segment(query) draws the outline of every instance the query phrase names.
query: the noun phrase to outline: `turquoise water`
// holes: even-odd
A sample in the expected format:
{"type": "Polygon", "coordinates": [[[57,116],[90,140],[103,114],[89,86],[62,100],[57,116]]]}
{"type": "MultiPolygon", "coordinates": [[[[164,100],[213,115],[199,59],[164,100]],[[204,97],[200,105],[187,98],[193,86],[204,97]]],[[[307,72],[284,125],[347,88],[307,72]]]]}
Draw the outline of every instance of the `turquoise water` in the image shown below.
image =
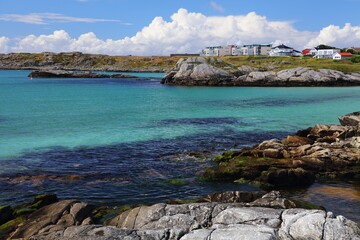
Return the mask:
{"type": "Polygon", "coordinates": [[[29,71],[4,71],[0,72],[0,190],[0,204],[18,202],[30,199],[34,194],[46,192],[57,193],[62,199],[71,197],[106,203],[153,202],[175,198],[183,198],[199,196],[213,191],[254,189],[252,187],[233,184],[219,184],[198,182],[194,174],[209,165],[208,161],[195,159],[188,153],[201,151],[208,157],[225,149],[252,145],[262,140],[286,135],[318,123],[337,123],[337,116],[360,110],[360,87],[302,88],[193,87],[178,87],[161,85],[158,78],[161,74],[140,74],[151,79],[30,79],[26,77],[29,71]],[[183,178],[190,184],[183,186],[174,186],[165,181],[170,178],[183,178]],[[66,177],[76,175],[76,181],[65,181],[66,177]],[[22,181],[18,176],[26,176],[22,181]]]}
{"type": "Polygon", "coordinates": [[[118,143],[177,137],[195,133],[201,133],[222,130],[221,123],[214,126],[183,124],[167,124],[161,121],[174,119],[209,118],[235,118],[244,124],[228,124],[224,127],[242,131],[293,131],[310,126],[316,123],[337,123],[336,117],[360,109],[360,88],[263,88],[169,87],[161,85],[157,80],[151,80],[105,79],[86,80],[72,79],[27,79],[28,71],[0,71],[0,78],[0,147],[0,159],[19,156],[24,152],[59,146],[71,148],[81,146],[98,146],[118,143]]]}

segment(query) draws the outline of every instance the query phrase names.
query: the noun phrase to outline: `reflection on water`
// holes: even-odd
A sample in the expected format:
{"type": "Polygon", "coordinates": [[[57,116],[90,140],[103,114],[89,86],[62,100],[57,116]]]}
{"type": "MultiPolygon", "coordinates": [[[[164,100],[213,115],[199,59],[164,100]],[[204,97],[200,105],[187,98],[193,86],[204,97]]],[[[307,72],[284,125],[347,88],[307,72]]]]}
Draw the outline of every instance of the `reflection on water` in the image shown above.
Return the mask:
{"type": "Polygon", "coordinates": [[[357,181],[349,183],[342,182],[328,183],[316,183],[307,189],[303,189],[289,190],[285,191],[286,196],[306,201],[325,207],[327,211],[331,211],[338,215],[342,215],[350,219],[360,223],[360,181],[357,181]]]}

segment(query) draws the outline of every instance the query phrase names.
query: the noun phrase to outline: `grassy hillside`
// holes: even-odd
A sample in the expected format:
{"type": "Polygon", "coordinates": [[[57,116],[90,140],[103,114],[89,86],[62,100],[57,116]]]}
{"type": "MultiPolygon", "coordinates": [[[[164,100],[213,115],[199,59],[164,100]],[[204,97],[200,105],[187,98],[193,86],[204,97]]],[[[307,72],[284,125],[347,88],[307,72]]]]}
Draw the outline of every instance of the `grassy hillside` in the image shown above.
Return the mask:
{"type": "MultiPolygon", "coordinates": [[[[39,53],[35,54],[25,53],[0,54],[0,68],[5,69],[28,69],[51,68],[68,69],[91,70],[124,71],[168,71],[175,66],[176,62],[182,57],[156,56],[112,56],[96,54],[83,54],[76,51],[71,53],[39,53]]],[[[263,71],[271,70],[274,71],[298,67],[308,67],[314,69],[324,68],[338,70],[346,73],[355,72],[360,72],[360,63],[353,63],[349,60],[335,61],[328,59],[314,59],[310,57],[269,57],[261,56],[257,57],[253,56],[227,56],[218,58],[224,61],[220,64],[214,64],[234,71],[239,67],[244,65],[253,67],[263,71]]]]}
{"type": "Polygon", "coordinates": [[[324,68],[327,69],[331,69],[341,71],[347,73],[356,72],[360,72],[360,63],[353,63],[349,60],[335,61],[331,59],[316,59],[309,57],[284,57],[248,56],[229,56],[220,58],[225,62],[231,64],[231,67],[236,68],[245,65],[257,68],[261,70],[270,70],[275,72],[286,69],[300,67],[306,67],[311,68],[315,70],[324,68]]]}

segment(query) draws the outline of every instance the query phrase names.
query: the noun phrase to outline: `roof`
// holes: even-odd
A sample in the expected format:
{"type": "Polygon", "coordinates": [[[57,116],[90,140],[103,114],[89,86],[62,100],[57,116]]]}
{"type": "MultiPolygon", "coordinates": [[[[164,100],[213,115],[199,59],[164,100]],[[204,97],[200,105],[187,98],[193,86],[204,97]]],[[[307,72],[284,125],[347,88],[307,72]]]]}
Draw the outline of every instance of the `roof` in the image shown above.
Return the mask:
{"type": "Polygon", "coordinates": [[[279,45],[275,47],[271,48],[273,49],[277,48],[288,49],[292,49],[292,48],[287,46],[283,44],[282,44],[280,45],[279,45]]]}
{"type": "Polygon", "coordinates": [[[343,57],[350,57],[353,55],[351,53],[347,52],[339,52],[339,54],[343,57]]]}
{"type": "Polygon", "coordinates": [[[307,55],[305,54],[309,54],[311,50],[309,49],[304,49],[303,51],[302,49],[302,54],[307,55]]]}

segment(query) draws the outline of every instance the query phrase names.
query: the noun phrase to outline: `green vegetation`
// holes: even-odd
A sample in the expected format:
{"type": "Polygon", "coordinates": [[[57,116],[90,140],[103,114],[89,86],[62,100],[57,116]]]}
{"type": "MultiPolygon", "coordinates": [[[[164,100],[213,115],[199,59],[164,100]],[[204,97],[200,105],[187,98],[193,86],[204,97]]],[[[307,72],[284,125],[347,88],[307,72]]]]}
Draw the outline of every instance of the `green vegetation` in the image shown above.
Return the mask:
{"type": "Polygon", "coordinates": [[[188,184],[188,181],[184,180],[185,179],[181,179],[175,178],[177,179],[168,179],[164,181],[173,185],[179,186],[183,186],[188,184]]]}
{"type": "MultiPolygon", "coordinates": [[[[76,51],[71,53],[61,53],[57,54],[51,53],[39,53],[35,54],[25,53],[0,54],[1,63],[6,68],[11,68],[15,69],[24,68],[34,68],[54,65],[66,69],[93,70],[122,71],[170,71],[181,57],[157,56],[112,56],[96,54],[83,54],[76,51]]],[[[207,62],[217,67],[230,71],[236,75],[237,68],[244,65],[259,69],[261,71],[278,71],[291,68],[302,67],[307,67],[315,70],[323,68],[338,70],[347,73],[356,72],[360,72],[360,65],[357,55],[350,59],[339,61],[334,61],[331,59],[315,59],[311,57],[280,57],[258,56],[227,56],[223,57],[207,58],[207,62]]],[[[319,47],[332,47],[324,45],[319,47]]]]}
{"type": "Polygon", "coordinates": [[[347,59],[340,61],[335,61],[331,59],[318,59],[307,57],[279,57],[257,56],[228,56],[224,57],[220,57],[226,62],[232,64],[232,68],[235,70],[241,66],[249,66],[258,69],[262,71],[275,71],[275,72],[287,69],[299,67],[307,67],[315,70],[322,69],[331,69],[341,71],[345,73],[360,72],[360,64],[347,59]]]}

